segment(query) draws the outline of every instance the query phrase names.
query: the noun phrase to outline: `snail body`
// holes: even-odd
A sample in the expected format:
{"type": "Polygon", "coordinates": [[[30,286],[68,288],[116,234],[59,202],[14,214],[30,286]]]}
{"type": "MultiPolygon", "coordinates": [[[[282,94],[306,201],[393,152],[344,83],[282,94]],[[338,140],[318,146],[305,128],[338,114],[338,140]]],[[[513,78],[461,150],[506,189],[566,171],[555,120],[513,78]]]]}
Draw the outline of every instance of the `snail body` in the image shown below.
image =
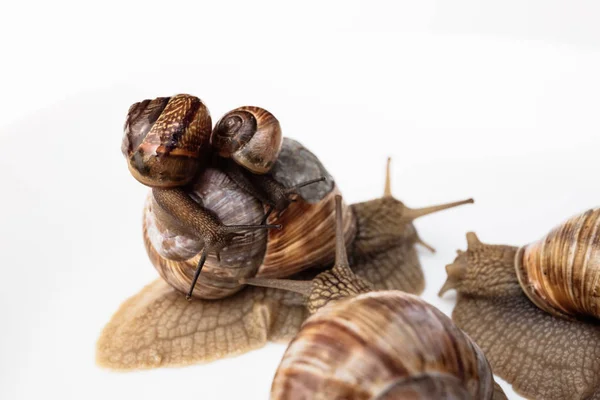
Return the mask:
{"type": "Polygon", "coordinates": [[[600,268],[598,228],[600,209],[592,209],[571,218],[555,228],[547,235],[536,242],[520,247],[484,244],[472,233],[467,234],[468,250],[460,253],[455,261],[446,267],[448,278],[439,295],[450,289],[457,289],[458,301],[452,317],[483,349],[496,373],[514,385],[515,390],[530,398],[557,399],[570,398],[577,399],[600,398],[600,323],[598,311],[600,283],[600,268]]]}
{"type": "MultiPolygon", "coordinates": [[[[213,139],[200,168],[186,185],[172,188],[152,188],[145,205],[143,221],[144,241],[149,258],[161,277],[125,302],[106,326],[98,340],[97,359],[100,365],[115,369],[151,368],[205,362],[255,349],[270,341],[288,341],[296,334],[307,315],[320,306],[318,302],[305,303],[301,295],[278,289],[249,287],[240,280],[288,278],[298,280],[314,278],[324,270],[330,270],[335,256],[335,237],[344,237],[355,274],[369,283],[369,290],[395,289],[418,294],[424,289],[424,279],[415,245],[420,244],[430,249],[419,237],[413,224],[415,219],[434,212],[474,201],[472,199],[431,207],[411,209],[392,196],[389,162],[383,198],[350,205],[343,204],[343,236],[335,233],[335,196],[341,193],[317,157],[299,143],[284,137],[271,168],[266,174],[253,173],[234,160],[235,145],[220,157],[218,147],[226,148],[227,140],[213,139]],[[264,222],[282,224],[283,230],[255,228],[264,222]],[[195,300],[187,302],[180,292],[186,293],[195,300]],[[211,343],[207,338],[221,338],[223,342],[211,343]],[[201,318],[197,324],[188,321],[201,318]],[[199,265],[205,266],[201,275],[199,265]],[[145,341],[139,340],[142,331],[145,341]]],[[[240,132],[237,121],[221,125],[240,132]]],[[[141,127],[145,123],[128,121],[127,125],[141,127]]],[[[126,129],[130,138],[136,137],[133,129],[126,129]]],[[[347,289],[341,288],[337,295],[346,295],[347,289]]],[[[263,131],[278,131],[272,127],[263,131]]]]}
{"type": "Polygon", "coordinates": [[[304,294],[311,315],[287,348],[274,379],[271,390],[271,400],[307,399],[345,399],[350,400],[373,399],[505,399],[503,392],[494,382],[491,369],[482,351],[440,311],[413,295],[398,291],[373,291],[370,284],[353,273],[349,266],[342,234],[341,200],[338,195],[338,233],[336,263],[332,270],[321,273],[310,282],[255,278],[248,280],[250,284],[289,290],[304,294]]]}

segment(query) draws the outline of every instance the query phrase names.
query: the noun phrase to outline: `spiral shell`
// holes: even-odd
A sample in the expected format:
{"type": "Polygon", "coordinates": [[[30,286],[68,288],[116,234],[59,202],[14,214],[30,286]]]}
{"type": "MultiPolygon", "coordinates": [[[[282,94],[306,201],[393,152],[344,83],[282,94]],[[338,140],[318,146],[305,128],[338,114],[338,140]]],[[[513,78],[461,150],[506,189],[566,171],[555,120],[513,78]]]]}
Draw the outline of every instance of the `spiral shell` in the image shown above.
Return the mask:
{"type": "Polygon", "coordinates": [[[270,112],[261,108],[252,106],[246,106],[230,111],[217,122],[211,136],[211,144],[222,157],[232,158],[235,162],[256,174],[263,174],[269,172],[273,166],[280,152],[283,138],[279,122],[270,112]]]}
{"type": "Polygon", "coordinates": [[[494,395],[494,382],[490,367],[481,350],[440,311],[416,297],[399,291],[381,291],[367,293],[327,305],[308,319],[295,339],[290,344],[277,371],[271,390],[271,399],[359,399],[434,398],[430,395],[444,387],[443,393],[457,394],[461,398],[492,399],[494,395]],[[413,397],[399,397],[409,394],[413,397]]]}
{"type": "Polygon", "coordinates": [[[208,150],[212,124],[209,111],[199,98],[184,94],[180,94],[172,97],[161,97],[136,103],[130,107],[124,128],[124,135],[121,149],[128,162],[129,169],[133,176],[144,185],[163,188],[181,186],[190,182],[197,172],[202,162],[203,153],[208,150]]]}
{"type": "MultiPolygon", "coordinates": [[[[234,238],[231,244],[222,249],[220,263],[214,254],[209,255],[193,293],[195,298],[212,299],[223,298],[241,290],[239,279],[255,277],[283,278],[312,267],[323,267],[332,263],[335,255],[335,196],[339,191],[333,182],[329,181],[317,184],[303,196],[302,189],[298,200],[292,203],[277,222],[283,224],[283,229],[268,232],[261,230],[248,231],[244,236],[234,238]]],[[[158,272],[171,286],[184,293],[188,290],[204,245],[163,211],[150,195],[145,207],[143,220],[144,240],[149,257],[158,272]]],[[[187,189],[191,197],[204,207],[216,214],[225,225],[244,224],[259,224],[264,214],[264,207],[258,200],[242,190],[223,172],[215,168],[207,168],[199,174],[187,189]]],[[[290,185],[319,176],[329,176],[315,156],[302,147],[303,151],[298,151],[296,157],[285,157],[276,162],[277,177],[285,175],[281,180],[290,185]]],[[[343,204],[345,243],[351,243],[356,232],[356,222],[350,207],[343,204]]],[[[287,139],[284,146],[295,149],[301,146],[297,142],[287,139]]]]}
{"type": "MultiPolygon", "coordinates": [[[[152,263],[163,279],[176,289],[184,293],[188,291],[204,244],[180,226],[163,211],[150,194],[144,210],[143,226],[144,240],[147,252],[152,263]]],[[[237,281],[241,278],[254,275],[264,257],[267,244],[267,233],[263,230],[247,231],[243,236],[235,237],[230,245],[222,249],[219,261],[213,253],[208,256],[201,275],[194,289],[193,296],[201,298],[214,299],[233,294],[241,288],[237,281]]],[[[222,172],[216,169],[208,168],[202,172],[190,187],[190,196],[217,215],[224,224],[259,224],[264,213],[262,204],[250,195],[240,189],[222,172]]]]}
{"type": "Polygon", "coordinates": [[[532,302],[545,311],[557,316],[570,319],[593,318],[600,320],[600,209],[593,209],[573,217],[555,228],[541,240],[520,248],[516,255],[515,264],[518,279],[523,290],[532,302]]]}

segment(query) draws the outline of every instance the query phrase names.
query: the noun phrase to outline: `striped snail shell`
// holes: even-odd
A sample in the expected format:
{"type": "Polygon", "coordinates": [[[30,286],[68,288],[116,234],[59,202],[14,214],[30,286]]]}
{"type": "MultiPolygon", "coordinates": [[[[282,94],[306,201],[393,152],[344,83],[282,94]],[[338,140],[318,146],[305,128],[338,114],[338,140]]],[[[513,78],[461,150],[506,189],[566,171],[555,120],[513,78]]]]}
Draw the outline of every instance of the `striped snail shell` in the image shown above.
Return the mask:
{"type": "Polygon", "coordinates": [[[491,369],[481,350],[440,311],[415,296],[398,291],[381,291],[363,294],[324,307],[305,321],[301,330],[288,347],[273,381],[270,399],[405,399],[460,398],[484,399],[503,398],[500,394],[494,398],[495,388],[491,369]]]}
{"type": "MultiPolygon", "coordinates": [[[[243,286],[238,283],[240,279],[254,276],[278,278],[290,276],[305,269],[332,264],[335,252],[334,230],[335,196],[339,191],[332,180],[299,189],[299,199],[291,204],[279,220],[285,229],[268,232],[257,230],[235,237],[230,244],[220,251],[220,261],[215,254],[209,254],[193,293],[195,298],[214,299],[226,297],[240,290],[243,286]]],[[[145,244],[151,261],[162,277],[172,286],[183,293],[189,289],[199,258],[203,243],[179,225],[150,197],[145,206],[143,223],[145,244]]],[[[264,214],[263,204],[241,189],[223,172],[215,168],[206,168],[188,186],[187,192],[198,203],[215,214],[225,224],[258,224],[264,214]]],[[[286,138],[283,145],[282,154],[273,167],[273,176],[288,187],[313,178],[329,175],[317,158],[297,142],[286,138]]],[[[345,224],[344,230],[347,243],[353,239],[356,231],[355,219],[349,207],[344,205],[345,224]]]]}
{"type": "Polygon", "coordinates": [[[216,149],[220,156],[233,159],[237,163],[252,172],[258,174],[263,174],[270,171],[278,157],[282,144],[283,137],[279,121],[268,111],[259,107],[249,106],[244,106],[231,111],[224,115],[216,124],[211,136],[211,145],[216,149]]]}
{"type": "Polygon", "coordinates": [[[276,373],[271,390],[271,400],[306,399],[419,399],[442,398],[504,399],[503,391],[495,384],[490,366],[480,349],[440,311],[413,295],[398,291],[383,291],[373,292],[370,284],[354,274],[349,265],[343,235],[342,200],[337,195],[336,250],[336,261],[333,268],[318,275],[311,281],[252,278],[245,281],[254,285],[290,290],[304,294],[308,309],[313,315],[307,319],[287,349],[276,373]]]}
{"type": "Polygon", "coordinates": [[[495,372],[513,386],[514,390],[528,398],[549,400],[570,399],[600,399],[600,322],[599,313],[600,269],[600,238],[598,231],[600,209],[592,209],[571,218],[555,228],[540,240],[522,247],[482,243],[473,232],[467,234],[467,251],[459,251],[455,261],[445,267],[449,277],[440,291],[440,295],[450,289],[456,289],[458,295],[452,318],[484,351],[495,372]]]}
{"type": "Polygon", "coordinates": [[[538,241],[520,248],[515,259],[515,265],[519,281],[524,292],[533,303],[548,313],[565,318],[582,318],[591,317],[600,320],[600,209],[591,209],[564,222],[538,241]]]}
{"type": "Polygon", "coordinates": [[[161,97],[136,103],[131,106],[126,119],[121,150],[128,162],[130,172],[142,184],[153,187],[167,188],[185,185],[193,179],[203,161],[203,155],[208,151],[212,124],[210,114],[207,108],[199,98],[185,94],[180,94],[170,97],[161,97]]]}

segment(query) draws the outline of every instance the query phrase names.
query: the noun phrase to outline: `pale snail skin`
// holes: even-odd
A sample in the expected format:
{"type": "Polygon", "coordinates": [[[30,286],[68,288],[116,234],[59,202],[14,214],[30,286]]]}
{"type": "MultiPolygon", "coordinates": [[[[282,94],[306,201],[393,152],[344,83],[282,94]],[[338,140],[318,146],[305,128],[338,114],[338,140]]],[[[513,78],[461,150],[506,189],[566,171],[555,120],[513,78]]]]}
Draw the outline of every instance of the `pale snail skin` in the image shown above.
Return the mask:
{"type": "Polygon", "coordinates": [[[351,400],[384,399],[507,399],[501,389],[494,381],[490,367],[482,351],[440,311],[413,295],[397,291],[374,291],[370,284],[353,273],[349,265],[343,240],[341,199],[338,195],[336,262],[333,268],[316,276],[312,281],[300,281],[254,278],[247,281],[254,285],[285,289],[304,294],[308,310],[312,313],[288,347],[277,371],[271,389],[271,400],[318,400],[340,399],[351,400]]]}
{"type": "Polygon", "coordinates": [[[452,288],[458,291],[458,301],[452,316],[458,326],[465,330],[484,350],[495,372],[514,386],[516,391],[530,398],[549,399],[600,399],[600,323],[598,309],[600,300],[600,209],[596,208],[577,215],[564,222],[538,241],[519,248],[515,247],[483,244],[473,233],[467,234],[468,248],[466,252],[460,252],[454,263],[447,266],[448,278],[439,295],[452,288]]]}

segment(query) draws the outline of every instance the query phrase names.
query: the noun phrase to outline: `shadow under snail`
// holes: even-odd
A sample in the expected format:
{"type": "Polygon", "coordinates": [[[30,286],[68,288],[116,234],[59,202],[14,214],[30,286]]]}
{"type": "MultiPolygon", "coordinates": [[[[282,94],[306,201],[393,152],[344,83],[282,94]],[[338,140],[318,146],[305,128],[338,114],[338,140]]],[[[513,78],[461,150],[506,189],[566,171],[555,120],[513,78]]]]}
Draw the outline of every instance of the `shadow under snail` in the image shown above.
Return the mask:
{"type": "MultiPolygon", "coordinates": [[[[173,205],[164,206],[156,197],[158,189],[153,188],[147,199],[143,218],[144,240],[149,257],[162,279],[151,284],[123,304],[103,330],[97,344],[97,363],[110,368],[130,369],[180,365],[209,361],[261,347],[268,341],[286,341],[293,337],[308,314],[301,296],[281,290],[246,287],[239,280],[254,277],[308,279],[332,265],[335,255],[335,197],[340,192],[319,159],[297,142],[284,137],[277,158],[272,159],[268,173],[261,176],[239,169],[232,173],[232,164],[217,154],[199,161],[202,165],[190,181],[175,189],[180,203],[193,210],[188,217],[200,212],[210,214],[221,226],[238,225],[260,225],[270,208],[276,211],[268,220],[283,225],[283,230],[252,230],[243,235],[230,236],[228,244],[220,249],[220,258],[214,252],[209,254],[193,291],[194,301],[188,302],[179,294],[187,292],[198,270],[197,266],[206,252],[202,234],[196,232],[201,226],[172,211],[173,205]],[[261,192],[262,184],[256,184],[260,179],[278,184],[282,192],[294,187],[292,199],[281,211],[281,202],[269,203],[261,192]],[[238,172],[246,176],[240,183],[238,172]],[[314,183],[323,176],[328,180],[314,183]]],[[[396,289],[418,294],[424,289],[424,279],[415,247],[421,241],[413,224],[414,219],[434,212],[472,202],[471,199],[438,206],[410,209],[391,195],[389,161],[383,198],[350,205],[342,204],[344,220],[344,235],[356,273],[368,280],[378,289],[396,289]]],[[[137,116],[133,105],[126,126],[126,137],[135,138],[139,146],[141,136],[128,133],[133,131],[162,136],[167,143],[175,140],[155,126],[160,117],[137,116]],[[147,121],[133,129],[131,121],[147,121]]],[[[129,148],[133,139],[125,139],[123,148],[129,148]]],[[[220,132],[220,121],[212,132],[220,132]]]]}
{"type": "Polygon", "coordinates": [[[344,244],[341,197],[337,196],[336,262],[332,269],[321,273],[309,282],[279,279],[249,278],[244,283],[293,291],[303,295],[311,315],[287,348],[273,381],[271,392],[271,400],[319,400],[342,399],[346,400],[387,399],[507,399],[502,390],[494,381],[491,369],[481,349],[446,316],[439,310],[413,295],[393,290],[375,292],[369,283],[354,274],[349,265],[344,244]]]}
{"type": "Polygon", "coordinates": [[[456,260],[446,267],[448,278],[441,290],[440,295],[451,289],[457,289],[458,299],[453,314],[454,321],[482,347],[496,373],[513,385],[514,389],[525,396],[538,399],[600,399],[600,209],[592,209],[569,219],[538,241],[522,247],[483,244],[474,233],[467,233],[468,248],[466,252],[459,251],[456,260]]]}

